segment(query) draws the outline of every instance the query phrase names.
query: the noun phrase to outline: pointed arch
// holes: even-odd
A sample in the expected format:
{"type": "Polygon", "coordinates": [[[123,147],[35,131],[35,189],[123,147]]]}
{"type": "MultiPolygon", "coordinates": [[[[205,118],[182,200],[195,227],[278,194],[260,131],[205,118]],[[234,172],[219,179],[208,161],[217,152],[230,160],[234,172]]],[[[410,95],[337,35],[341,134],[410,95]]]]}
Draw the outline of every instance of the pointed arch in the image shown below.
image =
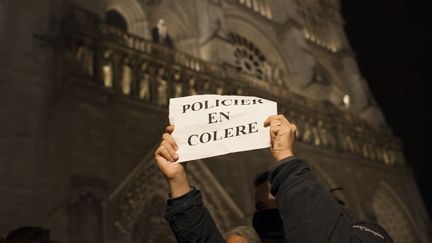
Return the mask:
{"type": "MultiPolygon", "coordinates": [[[[142,161],[123,181],[110,195],[107,204],[107,213],[110,218],[107,223],[111,230],[114,238],[125,241],[131,241],[137,238],[145,237],[145,234],[137,234],[135,228],[141,225],[147,225],[147,230],[152,232],[156,235],[165,235],[171,232],[166,221],[162,219],[162,214],[163,210],[159,206],[165,204],[169,189],[165,180],[153,160],[154,148],[142,161]],[[154,224],[146,224],[143,218],[150,221],[154,224]]],[[[203,193],[204,204],[209,211],[218,227],[223,231],[225,231],[234,226],[234,223],[245,218],[243,211],[239,208],[203,162],[199,160],[188,165],[188,173],[191,184],[200,189],[203,193]]]]}
{"type": "Polygon", "coordinates": [[[117,12],[127,21],[128,32],[136,35],[141,37],[149,39],[150,35],[147,16],[140,4],[135,0],[107,0],[107,6],[106,10],[108,11],[112,10],[117,12]]]}
{"type": "Polygon", "coordinates": [[[225,11],[225,18],[226,32],[236,33],[237,34],[244,37],[255,45],[260,50],[261,50],[271,64],[282,70],[286,87],[288,86],[286,77],[292,73],[292,68],[290,68],[289,59],[282,50],[277,35],[271,25],[263,24],[263,22],[253,17],[253,15],[245,13],[234,8],[227,8],[225,11]]]}
{"type": "Polygon", "coordinates": [[[391,236],[395,243],[402,243],[419,242],[417,228],[414,220],[409,210],[397,193],[393,190],[391,186],[384,182],[381,181],[372,199],[372,209],[377,219],[378,223],[384,227],[391,236]]]}
{"type": "Polygon", "coordinates": [[[168,28],[168,32],[175,42],[176,43],[192,38],[196,38],[198,35],[197,14],[195,10],[195,6],[193,2],[185,1],[163,1],[160,6],[152,9],[151,18],[150,20],[152,25],[159,19],[164,19],[168,28]]]}
{"type": "Polygon", "coordinates": [[[305,152],[301,151],[299,151],[298,153],[297,151],[297,156],[301,158],[306,161],[313,171],[322,181],[329,189],[333,187],[337,187],[338,186],[332,178],[325,170],[322,166],[317,163],[313,162],[314,160],[312,157],[305,152]]]}
{"type": "Polygon", "coordinates": [[[328,56],[322,52],[317,52],[306,50],[305,52],[313,59],[311,67],[311,75],[307,78],[305,83],[301,91],[303,93],[312,99],[321,101],[326,100],[330,102],[339,108],[343,107],[343,98],[345,94],[351,96],[351,90],[347,87],[347,83],[343,76],[341,72],[341,67],[335,65],[334,59],[328,56]],[[318,67],[327,74],[329,81],[327,85],[323,85],[318,82],[315,82],[314,77],[315,72],[318,67]]]}
{"type": "MultiPolygon", "coordinates": [[[[298,152],[298,156],[305,160],[308,164],[312,170],[325,185],[326,186],[328,190],[330,190],[341,187],[342,186],[337,183],[336,183],[332,176],[323,168],[323,166],[318,163],[312,161],[315,161],[312,157],[303,152],[298,152]]],[[[336,196],[343,201],[348,205],[353,205],[351,201],[347,198],[346,194],[342,191],[336,194],[336,196]]]]}

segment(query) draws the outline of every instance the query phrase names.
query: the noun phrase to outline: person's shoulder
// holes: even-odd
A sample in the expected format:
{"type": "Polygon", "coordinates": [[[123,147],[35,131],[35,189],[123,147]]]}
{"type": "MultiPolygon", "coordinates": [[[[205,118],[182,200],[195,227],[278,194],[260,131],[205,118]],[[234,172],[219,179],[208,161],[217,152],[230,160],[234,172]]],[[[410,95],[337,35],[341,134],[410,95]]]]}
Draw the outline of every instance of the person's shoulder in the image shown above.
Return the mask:
{"type": "Polygon", "coordinates": [[[376,223],[365,221],[359,221],[354,223],[353,223],[351,227],[352,227],[354,234],[360,241],[358,242],[381,242],[392,243],[393,241],[390,236],[384,228],[380,225],[376,223]]]}

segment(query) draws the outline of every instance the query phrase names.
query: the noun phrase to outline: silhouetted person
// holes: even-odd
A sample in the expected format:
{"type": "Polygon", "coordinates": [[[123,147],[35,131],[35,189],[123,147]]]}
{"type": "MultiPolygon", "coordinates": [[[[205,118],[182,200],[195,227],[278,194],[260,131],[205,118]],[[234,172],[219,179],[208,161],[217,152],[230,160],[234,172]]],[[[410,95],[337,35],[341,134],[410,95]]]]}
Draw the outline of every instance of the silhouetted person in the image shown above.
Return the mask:
{"type": "MultiPolygon", "coordinates": [[[[265,126],[270,127],[271,151],[275,161],[269,170],[268,176],[256,184],[255,196],[256,210],[253,216],[253,226],[264,243],[272,242],[306,243],[328,242],[337,243],[375,243],[394,242],[381,226],[364,221],[353,220],[314,174],[305,162],[294,156],[294,148],[296,129],[283,115],[270,116],[264,123],[265,126]]],[[[215,223],[203,203],[200,191],[190,186],[184,163],[173,163],[179,158],[176,152],[178,148],[177,143],[170,134],[174,131],[174,126],[168,126],[164,135],[160,146],[155,153],[155,158],[160,169],[166,178],[170,189],[170,197],[167,202],[165,217],[179,242],[199,242],[214,243],[225,242],[215,223]]]]}
{"type": "Polygon", "coordinates": [[[22,227],[9,231],[5,237],[0,239],[0,243],[57,243],[59,242],[50,240],[50,232],[49,230],[38,227],[34,227],[26,226],[27,227],[22,227]]]}
{"type": "Polygon", "coordinates": [[[168,33],[167,27],[164,20],[160,18],[156,26],[152,28],[152,38],[153,42],[161,44],[170,48],[173,48],[173,43],[168,33]]]}

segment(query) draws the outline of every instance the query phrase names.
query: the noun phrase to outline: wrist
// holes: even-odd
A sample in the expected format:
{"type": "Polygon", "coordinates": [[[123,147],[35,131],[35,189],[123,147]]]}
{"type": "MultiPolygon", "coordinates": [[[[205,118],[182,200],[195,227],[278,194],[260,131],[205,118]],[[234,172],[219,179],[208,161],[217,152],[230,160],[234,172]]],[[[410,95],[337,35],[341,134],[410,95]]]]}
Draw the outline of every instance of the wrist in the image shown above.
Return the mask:
{"type": "Polygon", "coordinates": [[[171,199],[172,198],[174,198],[179,197],[189,192],[191,187],[190,186],[188,178],[185,172],[184,174],[178,175],[174,177],[167,179],[168,184],[170,188],[171,199]]]}
{"type": "Polygon", "coordinates": [[[276,160],[277,161],[283,160],[283,159],[294,156],[294,155],[293,151],[289,150],[284,150],[286,151],[282,151],[274,155],[274,157],[276,160]]]}

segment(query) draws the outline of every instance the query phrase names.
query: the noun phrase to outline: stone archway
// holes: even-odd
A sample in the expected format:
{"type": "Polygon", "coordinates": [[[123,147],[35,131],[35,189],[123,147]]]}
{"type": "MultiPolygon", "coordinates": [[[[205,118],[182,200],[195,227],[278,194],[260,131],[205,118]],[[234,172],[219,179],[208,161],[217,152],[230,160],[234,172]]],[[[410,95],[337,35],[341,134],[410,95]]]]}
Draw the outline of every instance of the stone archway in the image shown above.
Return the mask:
{"type": "Polygon", "coordinates": [[[379,224],[384,227],[393,239],[394,243],[410,243],[419,242],[418,234],[415,229],[414,221],[410,215],[409,211],[401,199],[397,194],[390,186],[385,183],[381,183],[376,192],[372,200],[372,209],[374,213],[379,224]]]}
{"type": "Polygon", "coordinates": [[[302,87],[301,88],[301,92],[312,99],[321,101],[324,100],[328,101],[338,107],[343,107],[343,98],[347,93],[350,97],[352,95],[347,82],[342,74],[341,67],[336,65],[324,53],[310,50],[307,50],[303,52],[311,58],[309,69],[310,74],[305,79],[302,87]]]}
{"type": "Polygon", "coordinates": [[[301,158],[302,160],[306,161],[312,170],[325,185],[330,189],[338,186],[333,179],[322,167],[322,166],[317,163],[313,162],[316,160],[311,156],[306,153],[308,152],[303,151],[299,151],[296,156],[301,158]]]}
{"type": "Polygon", "coordinates": [[[149,39],[150,37],[150,33],[147,16],[142,7],[136,0],[107,0],[107,6],[106,10],[108,11],[113,10],[119,13],[126,20],[128,28],[128,32],[144,38],[149,39]]]}
{"type": "MultiPolygon", "coordinates": [[[[107,223],[114,233],[111,237],[122,242],[150,243],[157,242],[175,242],[175,238],[172,234],[167,222],[163,218],[163,212],[168,194],[169,190],[165,180],[155,164],[150,154],[141,164],[136,167],[110,196],[108,200],[106,214],[110,215],[107,223]]],[[[191,185],[195,186],[202,191],[203,195],[204,204],[212,216],[219,229],[223,232],[234,226],[237,221],[245,217],[241,209],[236,205],[203,162],[199,160],[193,162],[188,165],[188,172],[191,185]]]]}
{"type": "Polygon", "coordinates": [[[176,242],[174,235],[170,233],[168,226],[163,217],[162,213],[165,207],[166,199],[166,195],[162,195],[155,193],[148,198],[148,202],[152,205],[146,210],[142,209],[143,213],[137,214],[137,218],[133,224],[131,231],[131,237],[132,242],[141,243],[157,243],[162,241],[165,242],[176,242]]]}
{"type": "MultiPolygon", "coordinates": [[[[313,172],[323,183],[327,188],[329,191],[338,188],[340,188],[343,190],[337,190],[336,192],[332,193],[333,196],[338,199],[343,201],[348,207],[350,207],[354,206],[353,201],[349,200],[346,193],[344,192],[345,188],[341,188],[341,187],[341,185],[337,183],[334,179],[323,167],[323,166],[318,163],[314,162],[317,159],[314,159],[309,155],[303,151],[297,153],[297,156],[305,160],[308,164],[313,172]]],[[[349,213],[353,213],[355,212],[351,212],[349,213]]],[[[351,210],[351,208],[348,209],[351,210]]]]}
{"type": "Polygon", "coordinates": [[[149,22],[151,27],[155,26],[160,19],[163,19],[167,28],[168,33],[173,42],[174,48],[191,55],[197,55],[199,34],[197,22],[198,20],[196,9],[196,5],[194,1],[161,1],[157,7],[151,7],[149,17],[149,22]]]}
{"type": "Polygon", "coordinates": [[[260,22],[255,19],[250,15],[246,14],[241,11],[237,11],[234,7],[233,9],[227,8],[225,14],[226,33],[233,33],[242,36],[255,45],[260,50],[266,52],[264,54],[270,64],[280,70],[280,78],[284,81],[284,85],[289,86],[287,82],[289,75],[291,75],[293,71],[290,62],[290,58],[286,57],[285,52],[277,49],[279,45],[277,34],[270,28],[268,28],[260,22]]]}

